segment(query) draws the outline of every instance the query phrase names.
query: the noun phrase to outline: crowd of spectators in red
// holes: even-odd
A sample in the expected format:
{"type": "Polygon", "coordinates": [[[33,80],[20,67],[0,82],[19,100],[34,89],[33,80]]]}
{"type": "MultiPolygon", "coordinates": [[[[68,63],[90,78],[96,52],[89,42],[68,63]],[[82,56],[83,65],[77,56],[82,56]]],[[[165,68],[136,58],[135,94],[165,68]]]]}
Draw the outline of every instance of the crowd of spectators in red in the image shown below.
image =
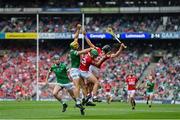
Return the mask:
{"type": "MultiPolygon", "coordinates": [[[[19,47],[19,45],[9,45],[9,44],[0,50],[1,55],[0,64],[1,64],[0,71],[1,76],[0,77],[0,98],[16,98],[16,93],[20,91],[20,92],[26,96],[32,96],[36,94],[36,50],[35,46],[28,46],[23,47],[23,46],[19,47]]],[[[131,49],[124,50],[120,56],[116,58],[107,60],[102,66],[100,82],[102,87],[99,90],[99,96],[102,97],[104,96],[104,88],[105,84],[110,83],[112,87],[111,90],[112,94],[117,97],[122,97],[122,100],[126,95],[126,88],[125,79],[129,72],[133,72],[139,79],[148,65],[149,65],[152,54],[148,52],[143,51],[143,53],[139,48],[135,47],[131,49]]],[[[179,74],[180,69],[180,65],[179,61],[180,61],[179,55],[180,51],[176,51],[175,54],[171,52],[166,54],[156,65],[155,69],[151,73],[155,78],[157,82],[156,85],[156,89],[155,93],[158,95],[157,98],[162,99],[168,99],[172,98],[173,94],[179,90],[180,86],[180,78],[179,74]]],[[[45,82],[48,70],[53,63],[51,58],[56,54],[59,54],[61,57],[61,61],[65,61],[69,65],[68,54],[69,48],[64,47],[66,43],[62,43],[55,45],[49,44],[49,47],[40,47],[39,62],[39,82],[45,82]]],[[[40,98],[52,98],[51,89],[43,88],[40,91],[40,98]]],[[[53,75],[49,77],[53,79],[53,75]]]]}

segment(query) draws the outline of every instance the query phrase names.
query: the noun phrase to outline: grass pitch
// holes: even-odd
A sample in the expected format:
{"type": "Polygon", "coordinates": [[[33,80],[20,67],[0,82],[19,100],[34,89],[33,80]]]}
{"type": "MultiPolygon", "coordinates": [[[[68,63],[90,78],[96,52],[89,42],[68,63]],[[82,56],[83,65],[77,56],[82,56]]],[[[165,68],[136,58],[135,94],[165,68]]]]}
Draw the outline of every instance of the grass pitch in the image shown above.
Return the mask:
{"type": "Polygon", "coordinates": [[[68,102],[68,107],[66,112],[64,113],[61,112],[61,108],[59,103],[57,102],[52,102],[42,101],[38,102],[34,101],[25,101],[21,102],[13,101],[0,101],[0,119],[180,119],[180,105],[168,104],[153,104],[152,108],[150,108],[145,104],[137,104],[136,108],[135,110],[131,110],[131,108],[129,104],[128,103],[124,103],[114,102],[110,104],[104,103],[97,103],[97,106],[93,107],[86,107],[85,113],[86,112],[85,116],[81,116],[78,108],[74,108],[74,103],[72,102],[68,102]]]}

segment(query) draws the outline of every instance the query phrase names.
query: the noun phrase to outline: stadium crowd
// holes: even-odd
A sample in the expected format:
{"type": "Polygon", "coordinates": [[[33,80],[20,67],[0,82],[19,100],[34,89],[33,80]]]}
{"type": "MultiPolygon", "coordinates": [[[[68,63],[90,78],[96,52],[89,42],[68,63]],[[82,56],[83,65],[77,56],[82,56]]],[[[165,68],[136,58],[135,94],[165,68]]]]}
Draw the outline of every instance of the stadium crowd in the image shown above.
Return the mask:
{"type": "MultiPolygon", "coordinates": [[[[119,33],[124,32],[148,32],[152,33],[161,32],[173,32],[180,31],[180,16],[156,16],[149,15],[143,16],[133,15],[133,16],[117,14],[112,16],[108,15],[88,16],[85,17],[85,25],[88,32],[105,32],[108,26],[110,26],[115,29],[113,30],[119,33]]],[[[53,16],[45,17],[44,16],[40,17],[39,27],[39,31],[42,32],[49,32],[47,33],[54,32],[74,32],[76,24],[80,22],[81,20],[81,16],[76,16],[75,14],[72,18],[72,19],[67,16],[63,15],[65,16],[60,16],[52,17],[53,16]]],[[[36,32],[36,21],[35,16],[28,17],[24,17],[21,16],[17,17],[1,17],[0,22],[0,31],[3,32],[36,32]]]]}
{"type": "Polygon", "coordinates": [[[155,77],[157,85],[157,90],[158,96],[159,98],[168,99],[177,99],[179,95],[180,91],[180,56],[180,51],[178,50],[173,52],[176,52],[174,53],[170,52],[165,56],[157,63],[155,68],[152,72],[152,73],[155,77]]]}
{"type": "Polygon", "coordinates": [[[20,16],[22,17],[0,17],[0,28],[1,28],[0,32],[35,32],[36,30],[36,21],[35,17],[24,17],[20,16]]]}
{"type": "MultiPolygon", "coordinates": [[[[0,72],[1,76],[0,77],[0,98],[15,98],[19,94],[23,94],[23,96],[29,96],[33,97],[36,93],[36,49],[34,45],[31,46],[14,44],[9,44],[3,45],[2,43],[0,52],[1,54],[0,65],[1,63],[0,72]]],[[[126,98],[127,94],[125,80],[126,76],[131,72],[132,72],[140,79],[144,71],[151,61],[152,55],[149,48],[147,51],[142,51],[142,47],[134,47],[134,48],[123,51],[121,55],[114,59],[110,59],[105,62],[101,67],[102,67],[100,82],[102,87],[99,90],[99,97],[104,97],[105,90],[104,88],[105,84],[110,83],[112,87],[111,92],[114,98],[120,98],[123,100],[126,98]]],[[[164,55],[164,57],[159,60],[155,68],[151,73],[155,77],[156,81],[156,90],[155,88],[156,99],[174,99],[175,95],[179,99],[180,77],[180,65],[179,61],[180,51],[174,51],[174,53],[170,52],[169,54],[164,55]]],[[[52,64],[52,58],[55,54],[59,54],[61,57],[61,61],[66,61],[67,64],[69,64],[68,56],[69,54],[69,49],[65,47],[66,42],[62,43],[62,42],[56,44],[47,42],[40,43],[39,69],[39,82],[45,82],[46,76],[48,70],[52,64]]],[[[41,86],[40,94],[41,98],[52,98],[51,89],[44,88],[41,86]]],[[[145,91],[142,90],[140,92],[142,96],[145,91]]],[[[53,74],[49,77],[53,79],[53,74]]]]}
{"type": "Polygon", "coordinates": [[[0,49],[1,47],[0,66],[1,64],[0,70],[0,74],[1,74],[0,78],[1,84],[0,97],[3,98],[16,98],[16,95],[21,93],[25,96],[32,96],[35,91],[36,74],[36,56],[35,47],[30,47],[26,45],[26,47],[22,47],[21,45],[14,44],[10,44],[6,43],[5,44],[1,44],[0,49]]]}

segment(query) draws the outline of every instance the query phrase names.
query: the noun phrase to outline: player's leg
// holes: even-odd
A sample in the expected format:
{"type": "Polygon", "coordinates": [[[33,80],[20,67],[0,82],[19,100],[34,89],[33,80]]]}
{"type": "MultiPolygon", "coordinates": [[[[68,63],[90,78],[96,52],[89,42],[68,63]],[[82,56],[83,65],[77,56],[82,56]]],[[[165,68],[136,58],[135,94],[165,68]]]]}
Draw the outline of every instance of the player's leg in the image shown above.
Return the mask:
{"type": "Polygon", "coordinates": [[[128,100],[132,107],[133,109],[133,104],[131,95],[131,91],[128,90],[128,100]]]}
{"type": "MultiPolygon", "coordinates": [[[[90,73],[94,75],[92,76],[95,76],[99,83],[100,73],[100,68],[97,67],[93,65],[91,65],[89,69],[90,73]]],[[[94,85],[94,84],[92,81],[90,87],[88,84],[89,90],[92,91],[88,93],[92,93],[94,85]]],[[[101,102],[99,101],[102,101],[97,98],[93,99],[93,101],[101,102]]],[[[99,85],[98,84],[98,86],[99,86],[99,85]]],[[[90,98],[90,100],[91,100],[91,99],[90,98]]]]}
{"type": "Polygon", "coordinates": [[[112,95],[110,95],[109,103],[111,103],[112,99],[113,99],[112,95]]]}
{"type": "Polygon", "coordinates": [[[91,65],[90,64],[89,71],[89,72],[93,74],[98,80],[100,76],[100,68],[95,67],[97,66],[91,65]]]}
{"type": "Polygon", "coordinates": [[[149,103],[150,95],[147,94],[146,98],[147,100],[146,104],[148,105],[149,103]]]}
{"type": "Polygon", "coordinates": [[[110,104],[110,96],[107,92],[106,99],[108,104],[110,104]]]}
{"type": "Polygon", "coordinates": [[[132,97],[133,99],[132,98],[134,107],[136,106],[135,97],[135,93],[134,91],[132,96],[134,97],[132,97]]]}
{"type": "Polygon", "coordinates": [[[135,90],[131,90],[130,96],[130,100],[133,111],[134,110],[136,105],[134,97],[135,97],[135,90]]]}
{"type": "Polygon", "coordinates": [[[153,93],[151,93],[149,98],[150,102],[149,106],[151,109],[153,99],[154,97],[153,93]]]}
{"type": "Polygon", "coordinates": [[[84,112],[85,108],[81,105],[81,102],[77,100],[76,96],[75,98],[74,89],[74,87],[71,83],[66,86],[65,87],[70,95],[74,100],[76,104],[76,108],[77,106],[80,110],[82,116],[83,115],[86,113],[84,112]]]}
{"type": "Polygon", "coordinates": [[[70,73],[70,77],[72,80],[75,87],[74,90],[74,96],[76,99],[77,104],[81,103],[80,93],[80,89],[82,78],[80,77],[80,73],[79,69],[75,68],[71,68],[70,73]]]}
{"type": "Polygon", "coordinates": [[[90,74],[89,78],[88,76],[88,81],[93,83],[94,84],[93,87],[93,91],[92,89],[93,96],[92,94],[93,98],[93,99],[97,99],[97,91],[99,86],[99,82],[97,78],[92,74],[90,74]]]}
{"type": "MultiPolygon", "coordinates": [[[[89,82],[93,83],[94,85],[93,84],[93,88],[92,92],[94,97],[98,96],[97,95],[97,89],[99,85],[99,83],[97,79],[93,74],[88,71],[81,71],[81,76],[86,84],[89,82]]],[[[92,96],[88,96],[87,94],[83,97],[85,97],[85,102],[83,102],[84,104],[88,102],[91,97],[92,96]]],[[[87,91],[87,88],[86,89],[87,91]]]]}
{"type": "Polygon", "coordinates": [[[16,92],[16,99],[19,103],[20,99],[20,92],[16,92]]]}
{"type": "Polygon", "coordinates": [[[83,96],[82,101],[82,105],[85,105],[86,104],[88,99],[89,99],[88,96],[88,91],[87,80],[82,79],[80,82],[80,85],[82,90],[83,96]],[[85,82],[86,82],[86,83],[85,84],[85,82]]]}
{"type": "Polygon", "coordinates": [[[90,105],[86,103],[88,103],[90,98],[91,98],[91,95],[89,93],[89,82],[87,80],[81,79],[80,81],[80,85],[82,89],[83,94],[82,105],[91,106],[96,106],[94,105],[90,105]],[[86,83],[85,84],[85,82],[86,82],[86,83]],[[88,83],[87,84],[87,82],[88,82],[88,83]]]}
{"type": "Polygon", "coordinates": [[[81,79],[80,82],[80,87],[82,90],[83,96],[86,97],[88,95],[87,84],[86,84],[84,79],[81,79]]]}
{"type": "Polygon", "coordinates": [[[87,85],[88,96],[89,98],[87,102],[86,101],[86,106],[95,106],[97,105],[93,103],[93,99],[92,94],[94,84],[92,82],[88,82],[87,85]]]}
{"type": "Polygon", "coordinates": [[[55,85],[55,86],[53,90],[53,95],[63,106],[62,112],[65,112],[67,107],[69,106],[61,99],[61,97],[59,93],[62,89],[63,88],[58,85],[55,85]]]}
{"type": "Polygon", "coordinates": [[[107,103],[110,104],[112,100],[112,98],[111,93],[108,93],[107,98],[107,103]]]}

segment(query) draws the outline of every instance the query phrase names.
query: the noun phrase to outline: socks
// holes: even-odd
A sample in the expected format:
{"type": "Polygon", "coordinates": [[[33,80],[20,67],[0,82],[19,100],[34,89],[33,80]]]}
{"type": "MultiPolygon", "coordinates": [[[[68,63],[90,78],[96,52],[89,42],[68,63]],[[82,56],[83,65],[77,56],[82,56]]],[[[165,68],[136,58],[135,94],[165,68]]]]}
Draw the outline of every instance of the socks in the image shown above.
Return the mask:
{"type": "Polygon", "coordinates": [[[81,99],[80,98],[76,98],[76,104],[81,104],[81,99]]]}
{"type": "Polygon", "coordinates": [[[91,97],[89,100],[89,102],[93,102],[93,98],[91,97]]]}
{"type": "Polygon", "coordinates": [[[62,100],[60,100],[58,101],[62,104],[64,104],[66,103],[62,100]]]}

